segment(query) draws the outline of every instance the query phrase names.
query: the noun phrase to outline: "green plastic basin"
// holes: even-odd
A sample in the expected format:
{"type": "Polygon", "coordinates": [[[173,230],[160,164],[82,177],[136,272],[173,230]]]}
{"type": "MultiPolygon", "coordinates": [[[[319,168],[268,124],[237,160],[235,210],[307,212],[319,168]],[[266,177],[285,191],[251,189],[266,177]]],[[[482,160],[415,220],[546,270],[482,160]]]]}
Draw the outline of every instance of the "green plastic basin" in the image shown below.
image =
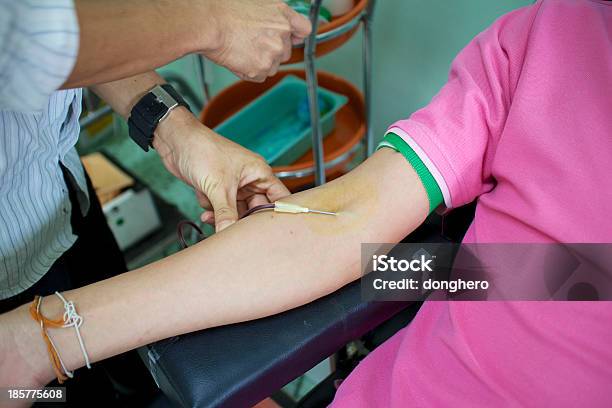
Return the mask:
{"type": "MultiPolygon", "coordinates": [[[[292,75],[285,78],[242,109],[217,126],[214,130],[225,137],[259,154],[272,166],[280,166],[289,165],[293,163],[311,148],[311,130],[306,81],[292,75]]],[[[349,101],[347,97],[319,87],[318,95],[322,129],[324,138],[335,128],[335,113],[349,101]]]]}

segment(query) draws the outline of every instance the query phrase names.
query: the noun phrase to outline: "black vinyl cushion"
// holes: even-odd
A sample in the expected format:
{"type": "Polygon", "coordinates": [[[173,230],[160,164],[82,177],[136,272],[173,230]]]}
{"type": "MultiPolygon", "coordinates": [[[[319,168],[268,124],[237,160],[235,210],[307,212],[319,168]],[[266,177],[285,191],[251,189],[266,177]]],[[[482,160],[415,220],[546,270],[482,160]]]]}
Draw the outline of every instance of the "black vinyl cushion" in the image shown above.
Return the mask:
{"type": "MultiPolygon", "coordinates": [[[[143,347],[139,352],[162,391],[174,402],[183,407],[251,407],[278,390],[283,386],[304,373],[351,341],[361,337],[411,305],[411,302],[364,302],[361,298],[360,282],[356,281],[325,297],[296,309],[263,319],[211,329],[169,339],[143,347]]],[[[445,223],[435,214],[401,242],[426,243],[460,242],[473,217],[475,204],[471,204],[454,211],[445,217],[445,223]]]]}
{"type": "Polygon", "coordinates": [[[347,343],[360,337],[410,305],[410,302],[362,302],[359,282],[353,282],[334,293],[302,307],[263,319],[206,330],[172,338],[143,347],[139,352],[162,391],[173,401],[182,407],[251,407],[337,351],[347,343]]]}

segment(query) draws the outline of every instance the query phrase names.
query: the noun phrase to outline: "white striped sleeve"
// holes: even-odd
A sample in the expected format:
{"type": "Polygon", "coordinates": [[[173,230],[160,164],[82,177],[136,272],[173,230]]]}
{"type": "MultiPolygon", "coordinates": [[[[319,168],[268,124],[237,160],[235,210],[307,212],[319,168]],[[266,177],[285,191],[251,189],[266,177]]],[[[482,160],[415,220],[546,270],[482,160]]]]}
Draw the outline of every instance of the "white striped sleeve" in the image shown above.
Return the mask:
{"type": "Polygon", "coordinates": [[[34,112],[45,108],[50,95],[64,83],[72,71],[77,57],[79,41],[79,28],[73,0],[0,0],[0,109],[21,112],[34,112]]]}

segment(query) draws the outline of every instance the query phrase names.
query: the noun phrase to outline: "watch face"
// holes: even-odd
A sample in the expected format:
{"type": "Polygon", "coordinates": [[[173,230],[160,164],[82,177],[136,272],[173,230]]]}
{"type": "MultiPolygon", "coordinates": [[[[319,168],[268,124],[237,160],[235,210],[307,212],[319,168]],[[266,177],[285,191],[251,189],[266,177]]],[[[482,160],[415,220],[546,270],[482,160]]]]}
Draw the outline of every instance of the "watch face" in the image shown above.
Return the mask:
{"type": "Polygon", "coordinates": [[[151,103],[146,106],[146,110],[151,116],[156,117],[164,113],[168,109],[167,106],[158,99],[154,97],[152,97],[152,103],[151,103]]]}

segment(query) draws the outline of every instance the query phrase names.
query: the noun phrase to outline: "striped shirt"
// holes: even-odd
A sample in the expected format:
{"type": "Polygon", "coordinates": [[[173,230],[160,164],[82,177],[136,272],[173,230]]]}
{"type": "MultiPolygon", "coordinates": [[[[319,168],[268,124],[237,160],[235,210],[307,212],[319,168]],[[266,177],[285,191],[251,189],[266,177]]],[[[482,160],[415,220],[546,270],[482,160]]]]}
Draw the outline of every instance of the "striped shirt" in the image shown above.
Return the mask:
{"type": "Polygon", "coordinates": [[[71,204],[60,163],[68,169],[78,197],[81,211],[85,215],[89,206],[84,172],[77,153],[74,147],[79,135],[78,121],[81,110],[81,90],[56,91],[67,79],[75,63],[78,50],[78,23],[72,0],[0,0],[0,299],[4,299],[24,291],[38,281],[52,265],[76,240],[70,222],[71,204]]]}

